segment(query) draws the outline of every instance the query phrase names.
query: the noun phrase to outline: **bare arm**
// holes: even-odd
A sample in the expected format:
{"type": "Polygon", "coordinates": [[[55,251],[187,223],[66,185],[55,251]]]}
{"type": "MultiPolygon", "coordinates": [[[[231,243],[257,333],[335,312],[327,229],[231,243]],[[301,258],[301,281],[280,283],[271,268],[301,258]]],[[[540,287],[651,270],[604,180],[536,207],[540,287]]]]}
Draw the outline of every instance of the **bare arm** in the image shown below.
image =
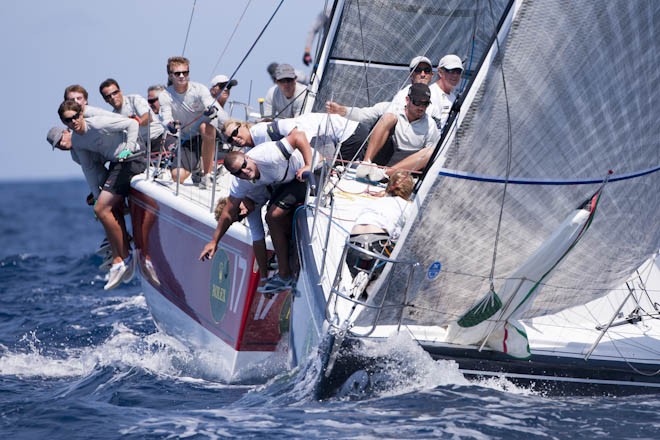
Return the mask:
{"type": "Polygon", "coordinates": [[[364,159],[366,161],[371,161],[383,147],[392,128],[396,127],[397,119],[396,115],[389,113],[383,115],[374,128],[368,144],[364,159]]]}
{"type": "Polygon", "coordinates": [[[219,218],[212,240],[205,245],[200,254],[199,259],[201,261],[208,259],[212,259],[216,251],[219,242],[238,216],[241,199],[231,196],[229,196],[226,204],[219,218]]]}
{"type": "Polygon", "coordinates": [[[303,180],[303,173],[311,170],[311,166],[313,158],[313,154],[311,146],[305,134],[300,130],[293,130],[286,138],[293,148],[300,151],[304,160],[304,166],[297,170],[296,175],[297,179],[301,181],[303,180]]]}

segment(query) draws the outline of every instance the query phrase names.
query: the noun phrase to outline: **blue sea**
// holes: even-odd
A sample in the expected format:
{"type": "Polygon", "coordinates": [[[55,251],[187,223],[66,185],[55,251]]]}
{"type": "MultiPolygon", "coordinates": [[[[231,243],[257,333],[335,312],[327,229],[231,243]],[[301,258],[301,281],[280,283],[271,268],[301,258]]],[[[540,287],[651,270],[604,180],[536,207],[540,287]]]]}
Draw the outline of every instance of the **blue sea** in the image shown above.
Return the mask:
{"type": "Polygon", "coordinates": [[[549,397],[497,380],[473,384],[465,380],[452,362],[434,361],[407,340],[394,338],[390,345],[400,362],[392,368],[385,383],[368,391],[316,402],[308,391],[311,387],[295,371],[255,384],[231,385],[220,382],[197,365],[197,356],[182,342],[159,331],[152,319],[137,279],[110,292],[103,291],[104,273],[97,269],[102,260],[94,252],[105,235],[84,200],[88,190],[83,180],[53,182],[0,184],[0,431],[3,439],[222,439],[226,438],[417,439],[660,439],[660,396],[604,397],[549,397]]]}

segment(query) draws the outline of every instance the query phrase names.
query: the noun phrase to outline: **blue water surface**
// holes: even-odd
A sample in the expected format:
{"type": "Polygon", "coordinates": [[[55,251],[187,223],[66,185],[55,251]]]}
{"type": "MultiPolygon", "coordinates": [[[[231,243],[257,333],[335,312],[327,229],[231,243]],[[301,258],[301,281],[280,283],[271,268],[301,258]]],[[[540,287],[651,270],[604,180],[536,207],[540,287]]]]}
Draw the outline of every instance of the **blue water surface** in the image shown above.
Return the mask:
{"type": "Polygon", "coordinates": [[[590,398],[546,397],[498,380],[469,384],[451,362],[433,361],[406,338],[392,341],[392,350],[400,350],[399,360],[407,365],[393,367],[381,386],[363,393],[316,402],[303,375],[294,371],[255,385],[225,385],[197,367],[196,356],[185,344],[159,331],[152,320],[137,279],[110,292],[103,291],[103,273],[97,268],[102,259],[93,253],[105,235],[86,203],[87,186],[83,181],[0,184],[0,430],[4,439],[134,439],[186,438],[195,439],[249,438],[476,439],[660,439],[660,399],[656,396],[590,398]]]}

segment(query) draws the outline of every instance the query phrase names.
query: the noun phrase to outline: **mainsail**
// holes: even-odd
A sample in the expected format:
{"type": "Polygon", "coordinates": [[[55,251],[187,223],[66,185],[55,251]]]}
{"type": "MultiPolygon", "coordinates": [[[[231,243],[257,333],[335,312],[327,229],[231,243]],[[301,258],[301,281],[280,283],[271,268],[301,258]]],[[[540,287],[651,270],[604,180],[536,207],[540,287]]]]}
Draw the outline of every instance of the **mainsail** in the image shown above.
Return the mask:
{"type": "MultiPolygon", "coordinates": [[[[615,178],[635,175],[660,165],[660,129],[655,119],[660,107],[660,43],[656,32],[660,17],[660,3],[648,0],[567,2],[534,0],[520,2],[507,39],[494,44],[493,37],[512,5],[510,1],[436,1],[347,1],[316,101],[316,109],[328,98],[345,104],[364,105],[388,99],[394,86],[401,85],[401,68],[415,55],[425,54],[434,60],[447,53],[457,53],[471,70],[476,70],[489,47],[499,45],[499,52],[474,98],[461,109],[462,123],[451,135],[440,160],[435,162],[418,196],[421,203],[418,215],[405,231],[395,253],[421,263],[412,291],[414,298],[404,314],[404,323],[441,324],[456,320],[494,284],[496,291],[560,224],[566,212],[593,193],[600,183],[580,183],[605,177],[611,169],[615,178]],[[526,185],[465,179],[461,176],[493,176],[500,180],[526,179],[526,185]],[[436,277],[426,268],[443,267],[436,277]],[[441,166],[454,172],[439,174],[441,166]]],[[[621,283],[660,246],[660,173],[656,172],[611,182],[604,190],[602,204],[588,234],[541,284],[543,291],[522,318],[552,313],[602,296],[621,283]]],[[[397,322],[399,312],[381,313],[380,323],[397,322]]],[[[391,272],[392,284],[402,278],[391,272]]],[[[405,290],[390,287],[387,294],[405,290]]],[[[400,299],[391,297],[385,303],[397,303],[400,299]]]]}

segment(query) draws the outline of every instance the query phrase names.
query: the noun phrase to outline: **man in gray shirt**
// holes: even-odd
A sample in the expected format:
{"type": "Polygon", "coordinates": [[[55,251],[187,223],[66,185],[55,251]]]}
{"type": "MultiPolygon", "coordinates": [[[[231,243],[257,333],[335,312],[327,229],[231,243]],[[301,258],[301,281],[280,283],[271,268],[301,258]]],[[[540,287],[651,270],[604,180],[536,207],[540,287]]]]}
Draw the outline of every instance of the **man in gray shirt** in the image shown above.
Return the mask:
{"type": "Polygon", "coordinates": [[[275,74],[276,85],[272,86],[268,91],[264,103],[264,117],[274,119],[295,117],[301,114],[303,104],[306,94],[306,87],[296,81],[297,77],[295,70],[290,64],[279,64],[276,69],[275,74]]]}

